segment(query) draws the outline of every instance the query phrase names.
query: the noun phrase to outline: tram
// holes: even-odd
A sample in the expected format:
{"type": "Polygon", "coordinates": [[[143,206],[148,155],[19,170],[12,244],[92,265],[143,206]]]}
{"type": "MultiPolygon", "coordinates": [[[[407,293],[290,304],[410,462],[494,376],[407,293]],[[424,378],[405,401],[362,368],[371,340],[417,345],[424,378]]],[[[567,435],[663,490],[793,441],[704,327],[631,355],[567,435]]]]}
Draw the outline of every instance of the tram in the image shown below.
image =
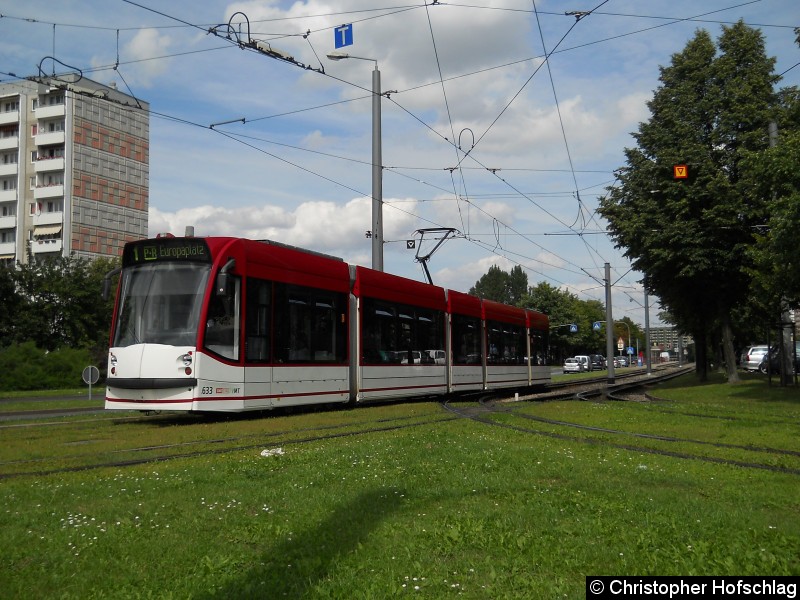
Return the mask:
{"type": "Polygon", "coordinates": [[[110,337],[105,407],[114,410],[233,412],[322,403],[356,403],[540,385],[550,381],[550,367],[546,365],[549,323],[547,316],[536,311],[508,306],[417,281],[345,263],[338,258],[274,242],[227,237],[164,237],[127,243],[123,251],[110,337]]]}

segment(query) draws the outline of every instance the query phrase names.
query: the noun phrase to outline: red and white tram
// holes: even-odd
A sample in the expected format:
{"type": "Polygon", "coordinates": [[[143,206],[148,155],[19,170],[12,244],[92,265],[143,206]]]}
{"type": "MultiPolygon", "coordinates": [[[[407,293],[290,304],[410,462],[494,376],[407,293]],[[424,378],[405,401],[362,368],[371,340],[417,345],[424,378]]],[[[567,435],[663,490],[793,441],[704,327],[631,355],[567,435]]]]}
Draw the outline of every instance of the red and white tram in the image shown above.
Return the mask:
{"type": "Polygon", "coordinates": [[[105,408],[122,410],[245,411],[306,404],[381,401],[395,398],[438,395],[501,388],[520,388],[550,381],[550,368],[546,363],[549,323],[546,316],[535,311],[511,307],[435,286],[345,263],[340,259],[267,241],[217,237],[163,237],[129,243],[125,246],[111,332],[105,408]]]}

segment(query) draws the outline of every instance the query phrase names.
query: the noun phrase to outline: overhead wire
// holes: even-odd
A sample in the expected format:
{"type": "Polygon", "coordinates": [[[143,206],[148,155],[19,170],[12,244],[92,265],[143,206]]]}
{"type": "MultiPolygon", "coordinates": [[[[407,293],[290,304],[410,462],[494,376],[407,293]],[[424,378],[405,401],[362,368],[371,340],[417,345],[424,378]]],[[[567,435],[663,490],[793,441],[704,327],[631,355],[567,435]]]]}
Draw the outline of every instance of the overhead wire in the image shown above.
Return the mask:
{"type": "MultiPolygon", "coordinates": [[[[130,0],[122,0],[135,6],[142,6],[137,3],[130,0]]],[[[438,83],[441,85],[446,80],[441,77],[441,67],[440,70],[440,79],[438,83]]],[[[453,131],[452,122],[452,117],[449,118],[451,125],[451,133],[455,139],[453,131]]],[[[195,27],[199,29],[201,28],[191,24],[187,22],[182,22],[187,24],[185,25],[187,26],[195,27]]],[[[346,187],[352,191],[357,193],[361,193],[356,190],[347,186],[346,187]]],[[[176,119],[169,117],[174,120],[181,122],[189,122],[180,119],[176,119]]],[[[181,53],[179,55],[186,54],[191,54],[197,51],[191,51],[193,52],[181,53]]],[[[280,159],[280,157],[275,156],[267,152],[265,153],[269,155],[280,159]]],[[[288,163],[299,168],[304,168],[292,163],[288,163]]],[[[158,11],[152,11],[161,14],[165,14],[158,11]]],[[[573,178],[574,176],[575,170],[571,169],[573,173],[573,178]]],[[[117,28],[117,35],[119,32],[120,28],[117,28]]],[[[272,116],[270,117],[262,117],[265,118],[275,118],[272,116]]],[[[263,150],[256,147],[257,150],[262,151],[263,150]]],[[[147,8],[147,10],[153,10],[146,7],[141,8],[147,8]]],[[[119,60],[117,60],[117,67],[119,64],[119,60]]],[[[13,74],[9,74],[10,76],[14,76],[13,74]]],[[[223,135],[227,135],[227,133],[223,133],[223,135]]],[[[379,10],[378,8],[373,10],[379,10]]],[[[173,16],[168,18],[174,18],[173,16]]],[[[222,49],[221,47],[216,49],[222,49]]],[[[204,51],[209,51],[207,50],[201,50],[204,51]]],[[[167,14],[163,16],[168,16],[167,14]]],[[[286,114],[291,114],[290,112],[286,114]]],[[[124,83],[127,85],[127,82],[124,83]]],[[[463,172],[462,175],[463,178],[463,172]]],[[[706,13],[709,14],[711,13],[706,13]]],[[[675,22],[677,21],[672,21],[675,22]]],[[[334,104],[336,103],[331,103],[334,104]]],[[[222,132],[217,132],[220,133],[222,132]]],[[[336,183],[338,182],[333,182],[336,183]]],[[[577,189],[577,184],[576,187],[577,189]]]]}
{"type": "MultiPolygon", "coordinates": [[[[264,150],[246,142],[241,142],[268,155],[293,165],[294,166],[301,169],[306,170],[305,168],[301,166],[281,158],[271,153],[264,151],[264,150]]],[[[124,1],[137,6],[142,6],[137,3],[130,0],[122,0],[124,1]]],[[[334,183],[338,183],[315,172],[314,174],[322,177],[334,183]]],[[[489,215],[493,219],[493,223],[499,223],[501,222],[487,213],[486,213],[488,217],[489,215]]],[[[163,16],[170,16],[158,11],[153,11],[163,16]]],[[[231,137],[228,133],[224,132],[219,132],[226,136],[231,137]]],[[[356,191],[358,193],[355,189],[348,187],[350,186],[344,186],[352,191],[356,191]]],[[[116,71],[118,64],[118,60],[114,67],[116,71]]],[[[544,251],[549,252],[548,250],[541,246],[540,246],[544,251]]],[[[482,208],[481,211],[485,213],[486,212],[482,208]]],[[[452,125],[452,119],[450,119],[451,123],[452,125]]],[[[453,137],[455,138],[454,132],[453,137]]],[[[452,132],[452,126],[451,129],[452,132]]],[[[419,217],[419,215],[416,216],[419,217]]]]}

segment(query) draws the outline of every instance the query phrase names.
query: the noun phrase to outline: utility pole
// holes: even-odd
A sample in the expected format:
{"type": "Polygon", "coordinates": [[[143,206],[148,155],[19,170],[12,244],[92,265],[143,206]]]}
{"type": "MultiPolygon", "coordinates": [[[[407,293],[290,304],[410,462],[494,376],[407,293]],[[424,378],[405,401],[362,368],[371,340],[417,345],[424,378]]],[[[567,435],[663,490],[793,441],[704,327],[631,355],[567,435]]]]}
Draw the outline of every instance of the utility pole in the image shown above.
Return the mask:
{"type": "Polygon", "coordinates": [[[606,342],[607,370],[608,375],[607,378],[609,384],[615,383],[614,358],[614,341],[613,322],[611,296],[611,280],[610,263],[605,262],[604,279],[606,303],[606,342]]]}
{"type": "Polygon", "coordinates": [[[652,371],[651,356],[650,327],[649,322],[649,297],[646,279],[645,278],[644,287],[644,297],[645,319],[645,325],[646,367],[646,371],[647,375],[651,375],[652,371]]]}

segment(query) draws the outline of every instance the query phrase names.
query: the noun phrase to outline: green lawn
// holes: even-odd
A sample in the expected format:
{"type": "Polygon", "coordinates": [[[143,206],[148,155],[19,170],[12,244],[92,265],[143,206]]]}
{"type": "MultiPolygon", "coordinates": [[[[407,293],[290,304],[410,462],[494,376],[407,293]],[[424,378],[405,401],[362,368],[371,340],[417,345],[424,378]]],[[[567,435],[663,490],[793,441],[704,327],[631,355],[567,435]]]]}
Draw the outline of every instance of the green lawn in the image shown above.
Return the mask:
{"type": "Polygon", "coordinates": [[[258,418],[121,420],[100,414],[97,419],[67,418],[46,427],[5,422],[0,449],[0,475],[84,465],[120,457],[164,454],[164,449],[133,450],[178,441],[185,445],[173,453],[215,449],[219,452],[142,465],[0,479],[1,506],[0,586],[3,598],[383,598],[406,595],[419,598],[584,598],[585,575],[799,575],[800,565],[800,390],[769,387],[757,376],[733,387],[718,381],[699,386],[691,375],[653,392],[659,400],[651,403],[593,402],[510,403],[508,413],[480,413],[499,426],[454,416],[434,402],[258,418]],[[262,450],[279,448],[282,452],[262,457],[262,450]],[[636,436],[643,434],[674,438],[670,441],[636,436]],[[567,427],[544,419],[592,428],[567,427]]]}

